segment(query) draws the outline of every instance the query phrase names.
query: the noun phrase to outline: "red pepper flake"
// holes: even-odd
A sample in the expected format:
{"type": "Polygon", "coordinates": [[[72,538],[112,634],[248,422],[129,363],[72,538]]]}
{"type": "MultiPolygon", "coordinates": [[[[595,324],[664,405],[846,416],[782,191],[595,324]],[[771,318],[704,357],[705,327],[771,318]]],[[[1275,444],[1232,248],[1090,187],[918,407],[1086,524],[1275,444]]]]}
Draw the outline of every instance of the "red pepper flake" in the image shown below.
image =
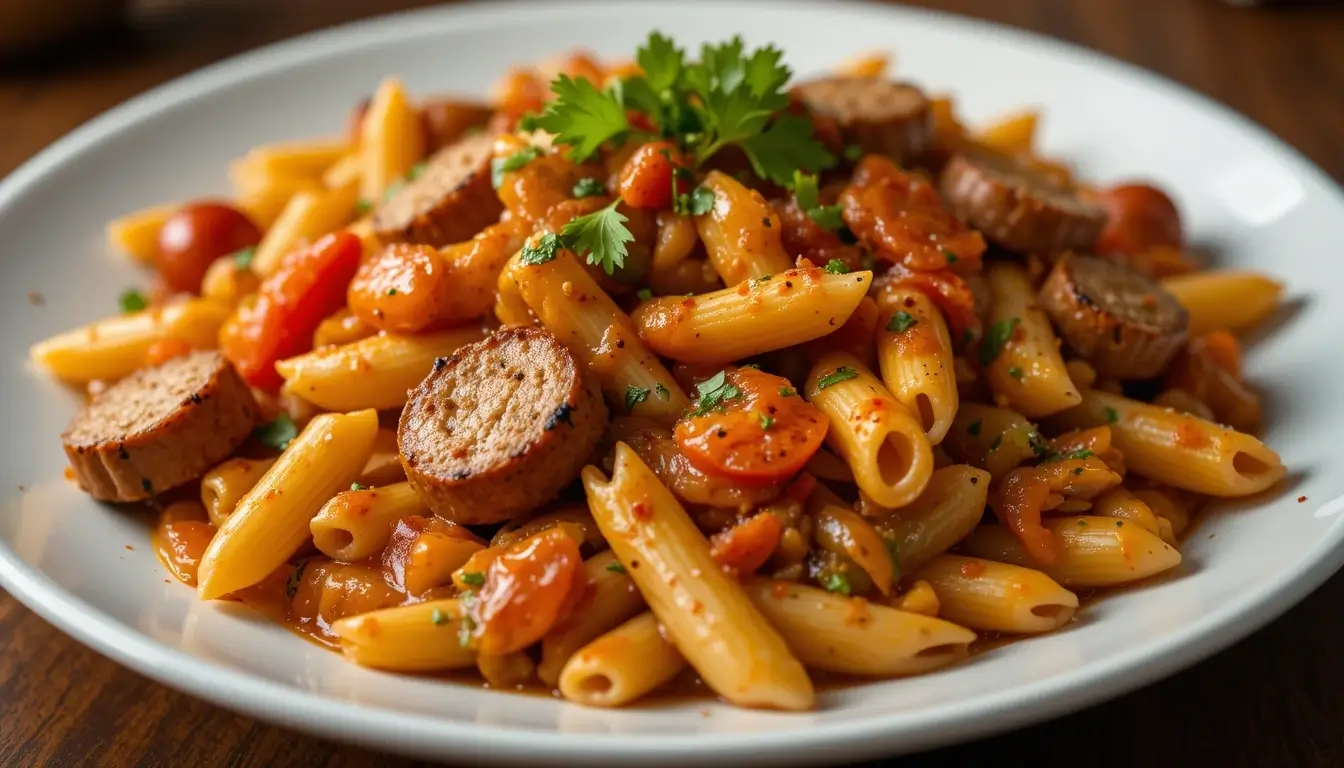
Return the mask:
{"type": "Polygon", "coordinates": [[[961,575],[966,578],[976,578],[984,574],[985,568],[984,563],[972,560],[962,564],[960,568],[961,575]]]}
{"type": "Polygon", "coordinates": [[[1306,502],[1308,499],[1307,495],[1303,495],[1298,497],[1297,501],[1299,502],[1297,503],[1302,503],[1306,502]]]}
{"type": "Polygon", "coordinates": [[[789,589],[788,585],[782,582],[778,582],[773,585],[771,592],[772,596],[777,599],[783,599],[787,597],[789,593],[789,589]]]}
{"type": "Polygon", "coordinates": [[[644,521],[649,521],[652,517],[652,511],[651,506],[641,501],[633,504],[632,509],[632,513],[637,520],[644,521]]]}

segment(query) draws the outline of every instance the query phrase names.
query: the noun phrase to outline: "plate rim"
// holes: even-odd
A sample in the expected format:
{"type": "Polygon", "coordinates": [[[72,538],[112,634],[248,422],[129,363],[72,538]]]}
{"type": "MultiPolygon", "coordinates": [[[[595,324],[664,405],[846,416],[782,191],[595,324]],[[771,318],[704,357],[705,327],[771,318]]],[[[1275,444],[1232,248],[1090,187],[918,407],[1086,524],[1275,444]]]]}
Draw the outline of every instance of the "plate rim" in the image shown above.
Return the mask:
{"type": "MultiPolygon", "coordinates": [[[[1344,526],[1336,526],[1291,567],[1161,640],[1135,647],[1078,670],[1017,687],[895,715],[878,715],[792,730],[701,733],[694,739],[655,733],[573,733],[461,722],[336,699],[273,681],[163,645],[63,589],[0,542],[0,585],[27,607],[87,647],[170,688],[268,722],[338,740],[430,757],[489,753],[538,765],[638,755],[684,762],[696,757],[770,759],[787,763],[910,752],[997,733],[1105,701],[1172,674],[1243,639],[1295,605],[1344,565],[1344,526]]],[[[358,20],[277,41],[176,77],[110,108],[51,143],[0,181],[0,210],[8,207],[32,186],[69,161],[161,109],[176,108],[232,85],[347,50],[403,37],[420,22],[478,27],[499,24],[501,11],[551,15],[560,11],[545,0],[514,0],[506,5],[477,0],[446,6],[432,6],[358,20]]],[[[1065,40],[1013,26],[948,12],[856,0],[825,2],[826,12],[919,19],[936,24],[955,24],[1021,47],[1042,49],[1122,74],[1131,81],[1192,104],[1231,123],[1285,161],[1295,175],[1315,182],[1342,207],[1344,195],[1332,177],[1284,140],[1231,107],[1160,74],[1065,40]]],[[[621,9],[621,0],[573,0],[563,12],[621,9]]],[[[715,0],[658,0],[661,6],[716,6],[715,0]]],[[[821,8],[821,0],[784,0],[790,8],[821,8]]],[[[733,0],[734,5],[767,6],[767,0],[733,0]]]]}

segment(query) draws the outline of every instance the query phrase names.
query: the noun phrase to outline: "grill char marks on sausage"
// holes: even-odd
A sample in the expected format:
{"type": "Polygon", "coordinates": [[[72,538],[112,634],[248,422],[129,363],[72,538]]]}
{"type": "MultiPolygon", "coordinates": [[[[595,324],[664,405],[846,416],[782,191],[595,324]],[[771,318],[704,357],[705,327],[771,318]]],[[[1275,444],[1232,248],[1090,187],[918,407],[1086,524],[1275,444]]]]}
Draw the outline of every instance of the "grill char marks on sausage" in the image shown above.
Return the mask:
{"type": "Polygon", "coordinates": [[[380,207],[374,218],[374,230],[384,242],[410,242],[438,247],[471,239],[480,230],[498,221],[503,206],[491,183],[492,136],[485,134],[466,137],[434,154],[416,179],[409,182],[380,207]]]}
{"type": "Polygon", "coordinates": [[[1160,374],[1188,337],[1189,314],[1173,296],[1152,279],[1128,265],[1102,257],[1066,253],[1058,260],[1041,288],[1039,303],[1058,328],[1065,342],[1103,377],[1134,380],[1150,378],[1160,374]]]}
{"type": "Polygon", "coordinates": [[[1090,251],[1107,221],[1104,209],[1082,200],[1075,188],[1016,158],[983,149],[962,151],[952,158],[942,172],[940,186],[943,198],[959,218],[982,232],[992,242],[1015,253],[1048,255],[1070,250],[1090,251]]]}
{"type": "Polygon", "coordinates": [[[234,452],[247,438],[255,426],[258,410],[253,394],[230,364],[218,352],[196,352],[132,374],[101,393],[70,423],[61,440],[80,487],[96,499],[115,502],[139,502],[194,480],[234,452]]]}
{"type": "Polygon", "coordinates": [[[492,524],[525,515],[546,503],[577,476],[601,438],[608,414],[596,380],[553,335],[535,327],[504,328],[486,339],[458,350],[413,390],[399,422],[398,441],[408,480],[436,515],[460,524],[492,524]]]}
{"type": "Polygon", "coordinates": [[[921,90],[911,85],[877,78],[845,77],[829,77],[806,82],[797,86],[794,93],[813,114],[824,120],[834,120],[839,129],[841,138],[845,146],[856,145],[866,154],[879,154],[890,158],[902,165],[910,165],[923,158],[933,143],[933,125],[929,102],[921,90]]]}

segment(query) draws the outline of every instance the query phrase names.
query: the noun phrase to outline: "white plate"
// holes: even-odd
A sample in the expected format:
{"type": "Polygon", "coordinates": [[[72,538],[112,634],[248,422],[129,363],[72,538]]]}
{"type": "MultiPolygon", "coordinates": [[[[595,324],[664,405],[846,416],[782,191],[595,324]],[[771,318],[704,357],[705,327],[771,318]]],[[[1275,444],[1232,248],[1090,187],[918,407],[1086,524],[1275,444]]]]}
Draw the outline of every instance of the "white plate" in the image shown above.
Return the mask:
{"type": "Polygon", "coordinates": [[[1059,43],[958,18],[866,5],[582,2],[460,6],[402,15],[300,38],[209,68],[124,104],[54,145],[0,184],[0,239],[5,278],[0,285],[3,452],[0,486],[0,583],[41,615],[100,652],[173,687],[266,720],[336,738],[441,759],[484,756],[538,764],[623,758],[687,763],[748,757],[780,763],[826,761],[925,748],[1042,719],[1135,688],[1217,651],[1279,614],[1334,572],[1343,558],[1344,467],[1336,438],[1344,417],[1339,329],[1344,328],[1344,270],[1337,255],[1344,240],[1344,198],[1317,169],[1263,131],[1225,109],[1148,74],[1059,43]],[[74,397],[26,365],[26,346],[43,336],[115,311],[116,292],[145,276],[105,249],[101,235],[105,220],[142,205],[225,192],[225,164],[256,143],[332,132],[384,73],[401,73],[414,91],[482,91],[510,63],[582,46],[608,56],[627,56],[652,26],[688,44],[742,32],[752,43],[777,42],[800,74],[819,72],[861,50],[896,50],[898,71],[936,90],[953,90],[969,116],[981,119],[1027,104],[1045,108],[1044,145],[1095,179],[1147,177],[1176,192],[1195,240],[1217,246],[1224,262],[1279,274],[1299,308],[1249,354],[1248,371],[1267,393],[1270,443],[1294,470],[1279,496],[1228,506],[1201,525],[1187,545],[1181,577],[1107,599],[1061,633],[1000,648],[943,673],[825,693],[816,712],[792,715],[737,710],[705,701],[610,712],[359,669],[252,615],[198,602],[159,567],[140,523],[90,502],[60,477],[64,463],[57,436],[77,405],[74,397]],[[30,289],[45,295],[45,307],[29,306],[30,289]]]}

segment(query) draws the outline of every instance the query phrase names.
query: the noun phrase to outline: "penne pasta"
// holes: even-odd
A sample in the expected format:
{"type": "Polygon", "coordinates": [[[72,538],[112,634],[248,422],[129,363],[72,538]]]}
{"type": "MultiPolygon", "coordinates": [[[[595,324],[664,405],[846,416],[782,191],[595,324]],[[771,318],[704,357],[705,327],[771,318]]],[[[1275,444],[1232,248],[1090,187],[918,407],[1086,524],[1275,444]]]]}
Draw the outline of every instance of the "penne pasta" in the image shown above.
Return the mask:
{"type": "Polygon", "coordinates": [[[922,291],[902,285],[889,285],[882,293],[882,309],[878,319],[877,354],[883,382],[896,400],[918,417],[931,444],[939,444],[951,427],[959,405],[959,398],[954,370],[954,353],[946,323],[941,314],[922,291]]]}
{"type": "Polygon", "coordinates": [[[395,182],[406,177],[414,165],[424,159],[426,148],[423,124],[419,113],[412,104],[400,81],[395,78],[386,78],[377,88],[366,111],[360,127],[360,154],[362,162],[358,191],[362,199],[372,202],[380,201],[384,194],[395,182]]]}
{"type": "MultiPolygon", "coordinates": [[[[1161,536],[1162,530],[1159,519],[1148,505],[1128,489],[1122,486],[1117,486],[1103,493],[1093,501],[1090,514],[1100,517],[1107,517],[1124,520],[1139,526],[1151,533],[1161,536]]],[[[1166,536],[1161,537],[1170,544],[1166,536]]]]}
{"type": "Polygon", "coordinates": [[[872,273],[867,271],[838,275],[810,267],[788,270],[703,295],[691,297],[663,297],[642,303],[633,318],[646,345],[660,355],[684,362],[717,364],[794,346],[826,335],[847,321],[869,288],[872,273]]]}
{"type": "Polygon", "coordinates": [[[321,180],[323,185],[328,189],[339,189],[359,184],[363,169],[363,155],[357,151],[352,151],[342,156],[328,167],[322,174],[321,180]]]}
{"type": "Polygon", "coordinates": [[[974,139],[977,143],[1008,154],[1028,154],[1033,152],[1039,113],[1034,110],[1027,110],[1003,117],[978,132],[974,139]]]}
{"type": "Polygon", "coordinates": [[[324,504],[309,525],[315,547],[326,556],[338,561],[353,562],[375,555],[386,547],[397,521],[405,517],[424,513],[427,509],[419,496],[409,483],[403,482],[376,488],[354,488],[338,493],[324,504]]]}
{"type": "Polygon", "coordinates": [[[1077,597],[1038,570],[978,558],[944,554],[936,557],[919,569],[913,578],[926,581],[937,595],[940,616],[949,621],[977,630],[1022,634],[1031,634],[1052,631],[1070,622],[1080,604],[1077,597]]]}
{"type": "Polygon", "coordinates": [[[644,599],[614,553],[608,550],[597,554],[585,561],[584,572],[589,588],[582,607],[571,613],[570,617],[551,629],[541,640],[541,660],[537,667],[537,674],[543,683],[553,686],[557,684],[565,667],[576,651],[623,622],[633,617],[646,607],[644,599]]]}
{"type": "Polygon", "coordinates": [[[320,193],[324,189],[319,180],[310,177],[289,175],[275,175],[252,165],[244,164],[240,161],[230,166],[229,178],[234,188],[237,203],[257,225],[265,230],[271,228],[294,196],[300,193],[320,193]]]}
{"type": "Polygon", "coordinates": [[[30,360],[56,377],[71,383],[85,383],[96,380],[118,380],[147,365],[149,352],[156,343],[163,341],[184,342],[190,349],[212,349],[218,346],[218,333],[229,314],[228,306],[204,299],[187,299],[144,311],[108,318],[39,342],[30,348],[30,360]]]}
{"type": "Polygon", "coordinates": [[[373,452],[356,482],[368,486],[382,486],[405,481],[405,471],[400,459],[396,430],[380,428],[376,437],[373,452]]]}
{"type": "Polygon", "coordinates": [[[317,178],[353,150],[349,143],[341,139],[317,139],[275,143],[253,147],[237,164],[268,175],[317,178]]]}
{"type": "Polygon", "coordinates": [[[343,654],[357,665],[401,672],[437,671],[470,668],[476,663],[476,652],[460,639],[464,633],[462,603],[457,599],[442,599],[415,604],[388,608],[338,620],[332,624],[332,630],[339,640],[343,654]]]}
{"type": "Polygon", "coordinates": [[[1246,496],[1266,490],[1284,477],[1287,471],[1277,454],[1253,437],[1193,416],[1096,390],[1089,390],[1084,396],[1082,404],[1052,420],[1052,425],[1064,429],[1079,429],[1110,424],[1114,446],[1120,450],[1131,470],[1151,479],[1179,488],[1219,497],[1246,496]]]}
{"type": "Polygon", "coordinates": [[[609,481],[596,467],[585,467],[582,476],[592,514],[613,549],[673,642],[712,690],[737,705],[792,710],[810,709],[814,702],[814,690],[801,664],[735,581],[729,578],[711,556],[709,544],[677,501],[631,448],[623,443],[617,443],[613,475],[609,481]]]}
{"type": "Polygon", "coordinates": [[[299,191],[289,198],[279,215],[266,231],[255,252],[251,266],[253,271],[264,278],[275,272],[290,252],[316,240],[348,224],[353,218],[356,201],[356,189],[350,188],[321,191],[299,191]]]}
{"type": "Polygon", "coordinates": [[[436,358],[449,356],[458,349],[484,338],[484,330],[477,325],[418,335],[401,335],[382,333],[339,346],[322,348],[306,354],[277,362],[276,367],[290,391],[326,410],[343,412],[366,408],[382,410],[398,408],[406,403],[409,391],[428,375],[436,358]]]}
{"type": "Polygon", "coordinates": [[[325,501],[355,480],[371,454],[377,431],[377,414],[373,409],[350,414],[323,414],[313,419],[251,490],[241,500],[210,543],[198,567],[198,593],[202,599],[216,599],[259,582],[286,562],[309,537],[309,523],[325,501]]]}
{"type": "Polygon", "coordinates": [[[202,297],[228,307],[237,307],[244,297],[257,291],[261,281],[259,276],[247,267],[240,267],[232,258],[221,258],[215,260],[209,267],[204,275],[200,292],[202,297]]]}
{"type": "Polygon", "coordinates": [[[837,352],[822,356],[813,366],[807,381],[804,397],[828,417],[830,424],[826,439],[831,448],[849,464],[859,488],[879,505],[893,509],[909,503],[923,491],[933,470],[932,450],[923,428],[916,418],[890,395],[882,384],[857,359],[848,353],[837,352]]]}
{"type": "Polygon", "coordinates": [[[1162,287],[1173,295],[1189,313],[1189,334],[1192,339],[1216,330],[1243,331],[1261,322],[1272,313],[1278,305],[1284,289],[1281,283],[1261,274],[1241,271],[1220,271],[1216,270],[1171,277],[1162,280],[1162,287]]]}
{"type": "Polygon", "coordinates": [[[566,699],[589,706],[606,707],[620,706],[636,700],[673,679],[687,666],[686,660],[673,644],[664,639],[657,619],[653,613],[646,611],[615,628],[580,649],[568,660],[558,678],[558,689],[566,699]]]}
{"type": "Polygon", "coordinates": [[[830,672],[877,677],[919,674],[937,669],[966,658],[969,644],[977,637],[972,631],[947,621],[817,589],[782,581],[756,580],[743,585],[753,602],[785,638],[793,652],[809,667],[830,672]]]}
{"type": "Polygon", "coordinates": [[[145,264],[152,264],[158,254],[159,234],[165,222],[182,207],[180,203],[171,203],[149,207],[127,214],[109,222],[106,228],[106,237],[109,244],[113,249],[131,257],[134,261],[145,264]]]}
{"type": "Polygon", "coordinates": [[[1144,579],[1175,567],[1181,563],[1181,555],[1176,549],[1141,527],[1118,519],[1090,516],[1047,519],[1042,524],[1053,533],[1058,547],[1058,556],[1053,563],[1041,564],[1032,559],[1016,536],[1002,525],[983,525],[978,527],[965,542],[965,552],[977,557],[1038,569],[1065,587],[1101,587],[1114,586],[1144,579]]]}
{"type": "Polygon", "coordinates": [[[201,501],[212,525],[220,528],[233,512],[244,495],[253,488],[274,463],[273,459],[234,458],[221,463],[206,473],[201,479],[201,501]]]}
{"type": "Polygon", "coordinates": [[[1080,401],[1079,392],[1072,382],[1059,351],[1059,342],[1045,314],[1036,305],[1035,293],[1026,272],[1020,266],[1005,262],[991,262],[985,266],[985,273],[992,297],[988,328],[980,347],[981,361],[984,365],[986,379],[998,402],[1031,418],[1046,416],[1072,407],[1080,401]]]}
{"type": "Polygon", "coordinates": [[[705,246],[710,261],[726,285],[737,285],[745,281],[782,273],[793,267],[794,261],[784,250],[781,238],[782,227],[779,216],[760,193],[747,187],[732,177],[719,171],[710,171],[702,184],[714,194],[714,203],[709,212],[695,218],[696,229],[705,246]]]}
{"type": "Polygon", "coordinates": [[[955,465],[934,471],[924,492],[909,505],[891,516],[877,522],[878,531],[894,544],[899,571],[905,575],[912,572],[934,557],[941,554],[976,528],[983,517],[991,478],[985,471],[962,465],[955,465]]]}
{"type": "Polygon", "coordinates": [[[1009,409],[968,402],[961,406],[942,445],[952,459],[985,469],[994,477],[1000,477],[1023,463],[1036,458],[1044,448],[1044,441],[1033,425],[1019,414],[1009,409]]]}

